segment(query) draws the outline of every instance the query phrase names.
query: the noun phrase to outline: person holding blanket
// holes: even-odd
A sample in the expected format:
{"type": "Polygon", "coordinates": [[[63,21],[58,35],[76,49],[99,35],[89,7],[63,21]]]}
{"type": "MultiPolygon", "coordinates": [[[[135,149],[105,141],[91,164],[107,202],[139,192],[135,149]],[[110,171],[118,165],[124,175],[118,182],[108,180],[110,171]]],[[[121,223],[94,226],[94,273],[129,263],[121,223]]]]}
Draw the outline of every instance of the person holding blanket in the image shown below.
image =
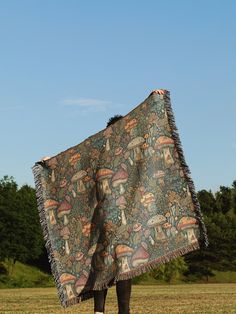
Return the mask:
{"type": "MultiPolygon", "coordinates": [[[[116,291],[119,311],[118,314],[129,314],[130,312],[130,306],[129,308],[131,292],[132,279],[128,279],[126,280],[121,280],[116,283],[116,291]]],[[[107,292],[108,289],[104,289],[102,290],[94,290],[94,313],[97,314],[103,314],[105,310],[105,303],[107,292]]],[[[107,123],[107,127],[122,118],[124,116],[118,115],[114,115],[116,116],[111,117],[107,123]]]]}
{"type": "MultiPolygon", "coordinates": [[[[129,314],[130,312],[130,303],[131,291],[132,279],[128,279],[126,280],[121,280],[116,283],[116,292],[118,304],[118,310],[119,310],[118,314],[129,314]]],[[[101,290],[94,290],[94,313],[97,314],[103,314],[105,310],[105,303],[108,289],[105,289],[101,290]]],[[[113,115],[115,116],[111,117],[107,123],[107,127],[117,121],[123,117],[122,115],[113,115]]],[[[43,161],[48,159],[51,157],[44,157],[40,160],[43,161]]]]}
{"type": "Polygon", "coordinates": [[[198,249],[202,246],[207,247],[209,243],[206,229],[197,196],[188,165],[186,164],[170,101],[169,90],[154,90],[148,97],[125,116],[116,115],[109,119],[105,131],[96,133],[85,141],[51,158],[47,157],[40,159],[46,163],[35,164],[33,168],[40,216],[47,248],[51,259],[52,272],[55,278],[62,306],[66,307],[90,298],[94,298],[94,314],[104,314],[108,288],[115,284],[118,304],[118,314],[130,314],[131,279],[177,257],[198,249]],[[59,227],[54,228],[56,221],[54,213],[58,219],[59,227]],[[83,223],[73,224],[80,217],[83,223]],[[47,239],[56,242],[56,249],[47,239]],[[110,227],[104,227],[104,222],[109,221],[110,227]],[[114,123],[122,117],[121,123],[114,123]],[[102,143],[106,151],[101,151],[102,143]],[[119,239],[123,242],[114,245],[119,239]],[[92,244],[90,252],[86,249],[92,244]],[[57,176],[53,173],[57,167],[57,176]],[[114,143],[110,148],[110,140],[114,143]],[[66,263],[70,256],[70,264],[66,263]],[[81,245],[78,248],[78,238],[81,245]],[[78,272],[74,267],[79,266],[78,272]],[[112,232],[105,232],[108,228],[112,232]],[[121,220],[121,225],[116,223],[121,220]],[[65,259],[63,254],[67,254],[65,259]]]}

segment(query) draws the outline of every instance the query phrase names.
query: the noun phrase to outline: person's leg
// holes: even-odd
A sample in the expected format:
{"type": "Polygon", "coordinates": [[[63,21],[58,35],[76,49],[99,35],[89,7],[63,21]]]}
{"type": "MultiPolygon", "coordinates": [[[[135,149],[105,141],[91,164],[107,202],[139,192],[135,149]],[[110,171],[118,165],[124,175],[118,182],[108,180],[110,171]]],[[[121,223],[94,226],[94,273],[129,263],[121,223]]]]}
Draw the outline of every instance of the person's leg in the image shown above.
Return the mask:
{"type": "Polygon", "coordinates": [[[129,280],[121,280],[116,283],[116,291],[118,303],[118,307],[119,311],[118,314],[129,314],[130,312],[130,305],[131,289],[132,279],[127,279],[129,280]]]}
{"type": "Polygon", "coordinates": [[[105,303],[107,292],[108,289],[105,289],[101,290],[94,290],[94,313],[104,313],[105,307],[105,303]]]}

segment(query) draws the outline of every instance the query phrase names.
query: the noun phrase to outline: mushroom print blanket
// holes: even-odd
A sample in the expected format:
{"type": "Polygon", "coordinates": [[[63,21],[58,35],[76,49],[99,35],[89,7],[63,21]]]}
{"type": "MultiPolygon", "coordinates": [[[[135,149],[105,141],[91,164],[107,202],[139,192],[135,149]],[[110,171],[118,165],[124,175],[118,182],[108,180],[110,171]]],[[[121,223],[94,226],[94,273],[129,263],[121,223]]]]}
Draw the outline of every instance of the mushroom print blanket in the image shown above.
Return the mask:
{"type": "Polygon", "coordinates": [[[189,168],[185,160],[171,103],[169,90],[154,90],[145,100],[116,122],[81,142],[43,161],[36,162],[32,167],[34,178],[39,215],[52,272],[61,306],[67,307],[93,297],[93,291],[109,288],[118,281],[132,278],[155,268],[179,256],[208,245],[208,239],[205,225],[189,168]]]}

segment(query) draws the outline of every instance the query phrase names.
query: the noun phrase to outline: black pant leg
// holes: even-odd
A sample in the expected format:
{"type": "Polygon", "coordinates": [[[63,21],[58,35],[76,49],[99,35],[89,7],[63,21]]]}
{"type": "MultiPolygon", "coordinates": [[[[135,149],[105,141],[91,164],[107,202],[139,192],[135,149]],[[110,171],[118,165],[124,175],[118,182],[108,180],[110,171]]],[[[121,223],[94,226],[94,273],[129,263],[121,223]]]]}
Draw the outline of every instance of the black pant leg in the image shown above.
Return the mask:
{"type": "Polygon", "coordinates": [[[94,290],[94,312],[104,312],[105,310],[105,303],[107,292],[108,289],[105,289],[101,290],[94,290]]]}
{"type": "Polygon", "coordinates": [[[132,279],[127,279],[129,280],[121,280],[116,283],[116,290],[118,303],[118,307],[119,311],[118,314],[129,314],[130,312],[130,303],[131,291],[132,279]]]}

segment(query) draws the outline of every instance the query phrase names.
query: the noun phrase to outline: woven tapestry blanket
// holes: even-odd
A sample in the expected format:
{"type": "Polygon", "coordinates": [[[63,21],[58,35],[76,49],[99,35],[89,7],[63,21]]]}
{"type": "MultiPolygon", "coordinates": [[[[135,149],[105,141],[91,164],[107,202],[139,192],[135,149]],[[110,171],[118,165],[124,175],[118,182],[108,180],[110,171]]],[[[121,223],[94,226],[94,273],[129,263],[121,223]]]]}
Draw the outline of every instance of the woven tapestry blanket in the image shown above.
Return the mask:
{"type": "Polygon", "coordinates": [[[67,307],[93,297],[93,291],[110,287],[120,280],[129,279],[151,270],[179,256],[208,245],[208,241],[206,229],[189,168],[186,163],[170,99],[170,92],[166,90],[155,90],[145,100],[116,122],[74,146],[69,148],[46,160],[35,162],[33,169],[39,215],[52,272],[61,305],[67,307]]]}

